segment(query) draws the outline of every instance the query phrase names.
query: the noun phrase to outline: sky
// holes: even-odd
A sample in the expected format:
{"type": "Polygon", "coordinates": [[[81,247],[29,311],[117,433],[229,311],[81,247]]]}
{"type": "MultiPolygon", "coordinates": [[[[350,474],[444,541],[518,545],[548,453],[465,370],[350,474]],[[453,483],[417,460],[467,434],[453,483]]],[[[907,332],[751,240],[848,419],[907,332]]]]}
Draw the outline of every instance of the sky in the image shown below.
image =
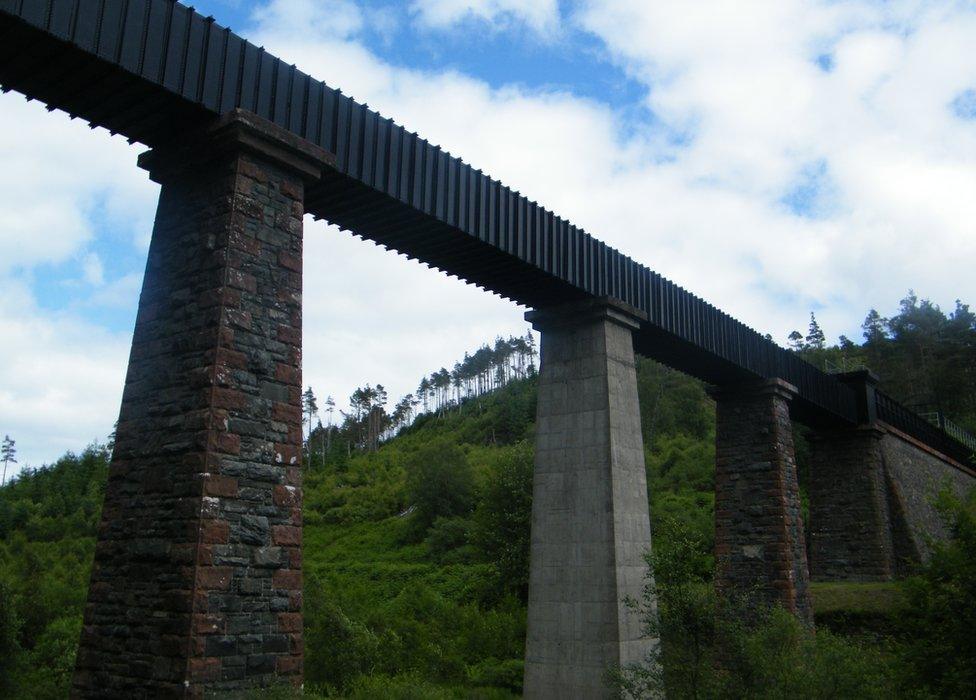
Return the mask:
{"type": "MultiPolygon", "coordinates": [[[[860,325],[870,307],[890,316],[910,288],[951,312],[956,299],[976,303],[976,5],[970,2],[757,1],[677,3],[646,0],[258,0],[197,0],[195,9],[449,150],[783,344],[792,329],[805,330],[812,310],[832,343],[841,333],[860,340],[860,325]]],[[[141,148],[10,92],[0,99],[0,431],[17,441],[19,465],[38,466],[110,434],[118,409],[158,189],[135,164],[141,148]]],[[[422,375],[452,363],[494,336],[525,332],[524,309],[306,217],[304,275],[304,380],[321,397],[333,395],[341,409],[357,385],[383,383],[393,400],[415,389],[422,375]]]]}

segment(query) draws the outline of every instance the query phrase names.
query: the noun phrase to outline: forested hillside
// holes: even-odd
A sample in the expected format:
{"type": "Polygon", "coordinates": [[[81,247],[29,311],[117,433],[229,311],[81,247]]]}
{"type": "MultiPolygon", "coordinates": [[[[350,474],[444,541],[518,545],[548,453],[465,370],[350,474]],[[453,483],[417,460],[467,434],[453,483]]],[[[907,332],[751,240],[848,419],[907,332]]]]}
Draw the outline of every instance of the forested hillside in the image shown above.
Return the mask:
{"type": "MultiPolygon", "coordinates": [[[[304,550],[307,690],[333,697],[509,697],[521,691],[536,383],[532,347],[523,339],[508,339],[459,362],[456,374],[438,370],[421,382],[422,398],[404,397],[389,414],[379,385],[366,384],[348,416],[320,425],[310,395],[305,401],[311,433],[305,471],[304,550]]],[[[662,606],[667,678],[620,678],[634,690],[666,683],[672,697],[753,696],[760,687],[800,697],[891,696],[897,682],[920,698],[964,687],[976,678],[971,664],[949,669],[902,638],[910,628],[913,639],[974,645],[966,629],[976,608],[973,570],[974,507],[953,506],[960,543],[949,548],[930,580],[923,571],[911,590],[871,589],[870,600],[914,600],[926,615],[903,614],[884,628],[892,637],[807,636],[776,617],[755,632],[741,635],[740,673],[715,677],[714,640],[729,631],[717,628],[710,591],[714,457],[714,408],[701,383],[647,360],[639,361],[639,394],[662,606]]],[[[0,491],[0,697],[64,698],[77,643],[109,451],[94,445],[51,466],[24,473],[0,491]]],[[[976,428],[976,328],[965,304],[948,316],[909,295],[899,315],[887,321],[869,315],[864,345],[847,342],[828,348],[813,318],[809,337],[792,338],[798,352],[814,363],[864,362],[880,375],[888,391],[905,403],[933,402],[961,424],[976,428]]],[[[863,612],[864,596],[828,590],[816,601],[823,618],[848,620],[863,612]]],[[[796,443],[802,478],[807,450],[801,432],[796,443]]]]}

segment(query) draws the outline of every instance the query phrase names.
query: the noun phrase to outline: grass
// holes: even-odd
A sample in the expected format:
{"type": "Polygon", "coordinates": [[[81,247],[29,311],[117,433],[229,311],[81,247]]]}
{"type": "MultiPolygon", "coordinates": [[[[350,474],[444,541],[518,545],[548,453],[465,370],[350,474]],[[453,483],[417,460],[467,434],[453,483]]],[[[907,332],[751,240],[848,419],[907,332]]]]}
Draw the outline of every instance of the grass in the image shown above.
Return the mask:
{"type": "Polygon", "coordinates": [[[815,614],[819,616],[840,613],[887,616],[893,613],[903,601],[903,593],[896,582],[813,582],[811,586],[811,594],[813,599],[815,614]]]}

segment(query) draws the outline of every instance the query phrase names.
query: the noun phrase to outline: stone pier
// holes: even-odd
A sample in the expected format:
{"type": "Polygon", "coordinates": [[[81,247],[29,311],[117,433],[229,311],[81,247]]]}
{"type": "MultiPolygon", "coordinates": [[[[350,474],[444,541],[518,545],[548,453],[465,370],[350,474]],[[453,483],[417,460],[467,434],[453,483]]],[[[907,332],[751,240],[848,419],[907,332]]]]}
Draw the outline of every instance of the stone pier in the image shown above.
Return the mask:
{"type": "Polygon", "coordinates": [[[176,146],[145,153],[139,161],[162,186],[141,296],[72,688],[74,697],[199,697],[206,693],[264,686],[285,678],[298,685],[302,679],[301,424],[301,300],[303,199],[305,182],[317,179],[332,156],[257,117],[236,110],[211,129],[176,146]]]}
{"type": "Polygon", "coordinates": [[[643,314],[619,302],[595,299],[527,313],[526,317],[542,335],[531,541],[531,556],[524,692],[526,698],[600,698],[612,696],[604,677],[608,668],[644,661],[657,641],[642,637],[639,617],[624,604],[628,597],[640,601],[648,571],[644,556],[650,549],[649,515],[632,337],[643,314]]]}
{"type": "Polygon", "coordinates": [[[782,380],[770,380],[737,387],[724,387],[711,391],[717,403],[715,501],[716,541],[716,588],[720,594],[740,599],[751,605],[779,604],[809,624],[813,623],[808,570],[791,424],[788,404],[796,389],[782,380]]]}
{"type": "Polygon", "coordinates": [[[811,435],[812,449],[809,492],[810,502],[810,574],[814,581],[880,581],[893,579],[895,572],[894,547],[882,448],[885,431],[876,424],[818,432],[811,435]]]}

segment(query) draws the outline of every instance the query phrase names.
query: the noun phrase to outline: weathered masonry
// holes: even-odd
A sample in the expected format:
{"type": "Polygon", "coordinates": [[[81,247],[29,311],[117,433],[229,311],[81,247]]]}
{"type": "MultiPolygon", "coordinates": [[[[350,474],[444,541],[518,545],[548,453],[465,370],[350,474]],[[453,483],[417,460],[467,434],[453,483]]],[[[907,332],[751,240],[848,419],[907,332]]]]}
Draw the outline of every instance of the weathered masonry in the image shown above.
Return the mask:
{"type": "MultiPolygon", "coordinates": [[[[944,537],[944,526],[933,503],[939,492],[947,488],[960,497],[976,485],[976,469],[897,427],[895,420],[905,411],[876,395],[877,377],[866,370],[839,376],[858,392],[861,420],[858,426],[835,426],[814,432],[810,488],[810,573],[813,580],[836,581],[888,580],[907,573],[911,564],[927,558],[930,539],[944,537]]],[[[902,414],[902,425],[913,418],[902,414]]]]}
{"type": "Polygon", "coordinates": [[[139,162],[162,187],[140,302],[73,686],[76,695],[137,694],[150,684],[164,694],[183,693],[185,683],[229,689],[269,683],[280,677],[302,677],[301,480],[301,260],[304,187],[332,163],[332,156],[260,119],[235,111],[185,142],[185,147],[150,151],[139,162]]]}
{"type": "Polygon", "coordinates": [[[926,520],[910,480],[950,463],[966,469],[968,448],[872,389],[821,372],[722,312],[468,164],[173,0],[0,0],[0,85],[151,148],[140,163],[162,187],[136,327],[73,689],[76,696],[187,695],[265,685],[281,677],[301,682],[301,510],[299,421],[302,215],[310,214],[535,310],[532,319],[543,336],[525,694],[601,696],[597,668],[637,659],[651,647],[622,611],[621,600],[640,588],[649,534],[633,367],[634,350],[713,384],[718,402],[717,532],[720,587],[730,592],[753,590],[809,619],[808,570],[788,421],[804,421],[820,434],[818,502],[811,506],[812,569],[834,576],[888,576],[904,543],[921,541],[905,523],[926,520]],[[851,527],[837,525],[839,478],[865,497],[843,516],[857,522],[857,557],[843,551],[851,527]],[[567,411],[560,397],[571,397],[578,410],[567,411]]]}

